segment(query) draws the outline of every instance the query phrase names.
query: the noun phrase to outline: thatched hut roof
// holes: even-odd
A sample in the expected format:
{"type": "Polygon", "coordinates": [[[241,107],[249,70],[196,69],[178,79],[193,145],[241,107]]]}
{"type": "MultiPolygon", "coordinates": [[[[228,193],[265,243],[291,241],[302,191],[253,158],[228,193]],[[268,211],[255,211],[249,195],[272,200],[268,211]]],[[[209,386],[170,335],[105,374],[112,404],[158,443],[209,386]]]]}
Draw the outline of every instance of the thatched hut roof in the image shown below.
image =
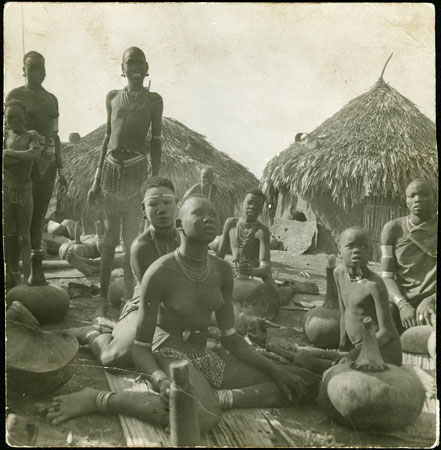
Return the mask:
{"type": "Polygon", "coordinates": [[[296,141],[287,149],[272,159],[266,166],[261,182],[261,188],[265,192],[272,207],[270,214],[273,218],[279,197],[300,196],[312,203],[323,194],[329,195],[336,204],[346,210],[360,204],[366,196],[388,198],[394,201],[402,201],[405,187],[412,179],[419,178],[427,179],[437,186],[438,166],[434,123],[427,117],[410,101],[389,85],[380,77],[376,84],[367,92],[355,98],[334,115],[309,134],[310,139],[315,138],[320,145],[306,145],[296,141]]]}
{"type": "MultiPolygon", "coordinates": [[[[241,204],[245,191],[250,188],[258,186],[258,179],[243,166],[229,157],[224,153],[217,150],[201,135],[191,130],[176,120],[169,118],[163,118],[163,138],[161,168],[160,174],[172,180],[177,192],[178,198],[182,198],[185,191],[200,180],[199,172],[202,166],[207,164],[213,166],[216,174],[216,182],[218,186],[217,203],[218,210],[221,220],[234,214],[237,207],[241,204]]],[[[100,152],[105,133],[104,125],[84,137],[77,143],[63,145],[62,150],[66,176],[69,186],[67,193],[58,199],[57,211],[76,219],[80,218],[87,209],[87,193],[91,186],[97,166],[100,152]]]]}

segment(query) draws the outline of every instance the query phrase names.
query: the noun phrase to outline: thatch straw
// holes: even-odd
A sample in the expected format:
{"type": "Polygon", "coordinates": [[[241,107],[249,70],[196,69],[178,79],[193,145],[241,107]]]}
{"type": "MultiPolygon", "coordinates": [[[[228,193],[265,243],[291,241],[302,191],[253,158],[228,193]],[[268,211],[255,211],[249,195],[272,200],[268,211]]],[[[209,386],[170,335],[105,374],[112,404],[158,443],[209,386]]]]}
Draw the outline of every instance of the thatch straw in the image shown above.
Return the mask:
{"type": "MultiPolygon", "coordinates": [[[[200,181],[199,171],[203,165],[212,165],[215,171],[218,188],[216,205],[222,221],[235,214],[243,199],[245,191],[258,185],[258,179],[243,166],[215,148],[205,140],[203,136],[191,130],[176,120],[169,118],[163,118],[163,136],[162,155],[160,175],[172,179],[179,199],[194,184],[200,181]]],[[[67,144],[62,147],[66,178],[69,184],[68,193],[58,200],[57,210],[68,217],[79,219],[85,212],[87,208],[87,193],[91,186],[98,162],[101,147],[105,132],[105,126],[101,126],[74,144],[67,144]]]]}
{"type": "Polygon", "coordinates": [[[399,202],[403,201],[405,187],[412,179],[419,178],[427,179],[436,187],[438,176],[438,164],[434,123],[418,110],[416,106],[380,78],[369,91],[352,100],[338,112],[309,134],[316,137],[320,136],[320,148],[310,149],[300,143],[294,143],[287,149],[271,160],[266,167],[261,182],[261,188],[265,192],[272,207],[268,214],[273,218],[276,210],[279,193],[284,198],[298,194],[310,202],[327,192],[335,203],[346,210],[361,203],[365,197],[372,196],[386,198],[399,202]]]}

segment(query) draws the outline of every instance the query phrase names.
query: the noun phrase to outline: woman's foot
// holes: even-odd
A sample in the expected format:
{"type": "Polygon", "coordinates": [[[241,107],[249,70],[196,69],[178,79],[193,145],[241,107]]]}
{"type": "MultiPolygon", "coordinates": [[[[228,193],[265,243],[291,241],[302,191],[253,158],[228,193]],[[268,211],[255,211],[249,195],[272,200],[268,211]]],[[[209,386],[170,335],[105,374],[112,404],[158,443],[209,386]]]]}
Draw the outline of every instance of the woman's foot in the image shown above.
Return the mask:
{"type": "Polygon", "coordinates": [[[72,249],[69,249],[68,253],[67,251],[66,259],[69,264],[80,272],[87,277],[88,276],[92,275],[92,271],[90,267],[85,263],[76,255],[75,254],[72,249]]]}
{"type": "Polygon", "coordinates": [[[52,424],[56,425],[69,419],[89,414],[98,413],[98,410],[96,404],[96,398],[100,391],[88,388],[85,388],[72,394],[63,395],[56,397],[53,399],[48,411],[47,417],[52,424]]]}
{"type": "Polygon", "coordinates": [[[93,324],[93,325],[86,326],[82,327],[72,328],[64,330],[65,333],[70,335],[76,338],[78,341],[80,345],[86,345],[88,344],[87,339],[87,334],[93,331],[97,331],[97,332],[101,333],[101,327],[98,325],[93,324]]]}

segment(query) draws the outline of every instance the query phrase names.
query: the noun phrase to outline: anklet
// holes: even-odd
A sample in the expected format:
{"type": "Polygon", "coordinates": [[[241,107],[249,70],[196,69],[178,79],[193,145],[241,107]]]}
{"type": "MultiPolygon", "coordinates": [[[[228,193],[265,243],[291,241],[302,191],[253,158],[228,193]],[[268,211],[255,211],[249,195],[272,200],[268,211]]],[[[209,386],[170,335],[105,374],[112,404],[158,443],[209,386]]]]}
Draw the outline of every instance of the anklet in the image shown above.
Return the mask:
{"type": "Polygon", "coordinates": [[[94,341],[95,341],[97,337],[101,335],[101,333],[100,332],[96,330],[91,330],[93,331],[89,331],[86,335],[85,338],[86,342],[90,336],[95,335],[95,336],[90,343],[88,342],[89,345],[92,345],[94,341]]]}
{"type": "Polygon", "coordinates": [[[215,391],[217,394],[220,407],[223,411],[232,409],[233,403],[233,391],[228,389],[224,389],[220,390],[215,391]]]}
{"type": "Polygon", "coordinates": [[[114,394],[116,393],[112,392],[108,392],[102,391],[100,392],[99,392],[96,398],[96,406],[98,410],[98,412],[102,414],[109,413],[107,406],[108,401],[110,397],[114,394]]]}

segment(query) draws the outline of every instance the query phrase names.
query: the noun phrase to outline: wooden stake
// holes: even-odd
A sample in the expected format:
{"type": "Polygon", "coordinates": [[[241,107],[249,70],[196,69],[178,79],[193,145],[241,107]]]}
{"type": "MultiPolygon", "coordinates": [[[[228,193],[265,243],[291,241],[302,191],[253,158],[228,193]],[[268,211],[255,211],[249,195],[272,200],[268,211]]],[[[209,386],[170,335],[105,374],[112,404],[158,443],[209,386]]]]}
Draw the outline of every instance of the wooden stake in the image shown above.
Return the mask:
{"type": "Polygon", "coordinates": [[[193,391],[190,381],[190,363],[187,361],[178,361],[170,365],[171,377],[173,381],[170,387],[170,419],[171,441],[171,446],[193,446],[200,445],[200,434],[198,416],[198,403],[193,391]]]}

